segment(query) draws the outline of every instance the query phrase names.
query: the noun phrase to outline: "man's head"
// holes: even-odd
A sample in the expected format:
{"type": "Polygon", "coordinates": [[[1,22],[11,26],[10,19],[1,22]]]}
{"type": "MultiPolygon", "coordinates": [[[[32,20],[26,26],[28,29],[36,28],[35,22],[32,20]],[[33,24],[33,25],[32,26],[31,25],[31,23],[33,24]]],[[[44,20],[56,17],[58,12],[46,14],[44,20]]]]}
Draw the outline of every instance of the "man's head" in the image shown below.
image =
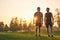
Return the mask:
{"type": "Polygon", "coordinates": [[[37,11],[40,12],[40,7],[37,7],[37,11]]]}
{"type": "Polygon", "coordinates": [[[49,12],[50,10],[50,8],[46,8],[46,11],[49,12]]]}

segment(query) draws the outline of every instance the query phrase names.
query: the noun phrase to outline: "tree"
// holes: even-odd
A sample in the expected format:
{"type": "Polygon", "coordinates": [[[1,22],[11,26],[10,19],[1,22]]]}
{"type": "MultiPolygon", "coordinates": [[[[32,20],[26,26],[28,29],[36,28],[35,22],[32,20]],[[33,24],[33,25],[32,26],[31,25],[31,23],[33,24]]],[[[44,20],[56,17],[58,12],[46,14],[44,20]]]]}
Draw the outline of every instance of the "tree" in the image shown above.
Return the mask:
{"type": "Polygon", "coordinates": [[[6,24],[4,28],[4,31],[8,32],[9,30],[9,28],[7,24],[6,24]]]}
{"type": "Polygon", "coordinates": [[[0,22],[0,32],[3,32],[4,28],[3,30],[4,26],[4,23],[2,22],[0,22]]]}
{"type": "Polygon", "coordinates": [[[29,24],[28,27],[29,32],[30,31],[34,31],[35,27],[33,23],[33,20],[31,19],[29,24]]]}
{"type": "Polygon", "coordinates": [[[20,18],[19,30],[22,30],[22,18],[20,18]]]}
{"type": "Polygon", "coordinates": [[[60,12],[58,8],[56,9],[57,15],[57,21],[58,27],[60,30],[60,12]]]}
{"type": "Polygon", "coordinates": [[[28,31],[31,31],[31,23],[29,23],[28,27],[28,31]]]}
{"type": "Polygon", "coordinates": [[[19,27],[18,18],[16,16],[14,23],[14,27],[15,31],[18,31],[19,27]]]}
{"type": "Polygon", "coordinates": [[[18,22],[18,18],[16,17],[17,18],[12,18],[10,25],[10,30],[14,32],[17,32],[18,30],[18,26],[19,26],[18,22]]]}
{"type": "Polygon", "coordinates": [[[10,25],[10,31],[14,31],[14,18],[12,18],[10,25]]]}
{"type": "Polygon", "coordinates": [[[27,30],[27,22],[24,18],[23,25],[23,29],[26,30],[27,30]]]}

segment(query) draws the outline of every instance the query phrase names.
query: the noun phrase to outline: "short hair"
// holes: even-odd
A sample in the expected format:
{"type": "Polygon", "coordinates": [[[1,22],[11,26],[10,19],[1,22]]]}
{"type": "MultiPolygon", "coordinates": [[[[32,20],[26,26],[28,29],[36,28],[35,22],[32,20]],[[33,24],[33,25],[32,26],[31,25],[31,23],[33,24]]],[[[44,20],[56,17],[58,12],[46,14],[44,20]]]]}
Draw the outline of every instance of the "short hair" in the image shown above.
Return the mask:
{"type": "Polygon", "coordinates": [[[40,7],[37,7],[37,9],[40,9],[40,7]]]}
{"type": "Polygon", "coordinates": [[[50,8],[45,8],[48,9],[50,10],[50,8]]]}

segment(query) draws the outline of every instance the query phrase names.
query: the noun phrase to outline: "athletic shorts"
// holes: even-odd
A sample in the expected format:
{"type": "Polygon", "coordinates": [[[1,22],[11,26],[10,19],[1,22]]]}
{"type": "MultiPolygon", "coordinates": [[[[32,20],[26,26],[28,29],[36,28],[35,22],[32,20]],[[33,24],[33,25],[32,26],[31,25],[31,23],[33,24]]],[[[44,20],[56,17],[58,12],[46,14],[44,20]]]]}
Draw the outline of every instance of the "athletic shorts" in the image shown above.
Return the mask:
{"type": "Polygon", "coordinates": [[[36,27],[37,26],[41,27],[43,25],[40,23],[36,23],[36,27]]]}
{"type": "Polygon", "coordinates": [[[53,23],[51,22],[46,22],[46,27],[49,28],[47,27],[52,27],[53,25],[53,23]]]}

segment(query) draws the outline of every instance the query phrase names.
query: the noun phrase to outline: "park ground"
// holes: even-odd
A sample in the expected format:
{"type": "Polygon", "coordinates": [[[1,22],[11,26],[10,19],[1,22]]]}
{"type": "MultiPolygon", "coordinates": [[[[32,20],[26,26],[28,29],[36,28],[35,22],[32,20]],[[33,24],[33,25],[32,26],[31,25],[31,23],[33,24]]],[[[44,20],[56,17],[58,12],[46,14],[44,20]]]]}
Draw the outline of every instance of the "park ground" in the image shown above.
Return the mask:
{"type": "Polygon", "coordinates": [[[40,38],[38,35],[36,38],[35,33],[36,32],[0,32],[0,40],[60,40],[60,31],[54,31],[54,37],[48,37],[46,32],[44,31],[42,31],[41,34],[40,38]]]}

